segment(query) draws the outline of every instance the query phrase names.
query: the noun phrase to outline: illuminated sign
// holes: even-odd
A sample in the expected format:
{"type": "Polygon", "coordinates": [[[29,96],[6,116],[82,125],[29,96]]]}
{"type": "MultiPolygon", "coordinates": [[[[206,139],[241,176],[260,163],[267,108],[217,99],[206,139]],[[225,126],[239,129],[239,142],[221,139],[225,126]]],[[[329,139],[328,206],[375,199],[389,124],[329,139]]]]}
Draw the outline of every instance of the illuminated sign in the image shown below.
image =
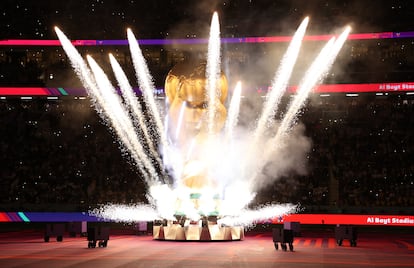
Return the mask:
{"type": "MultiPolygon", "coordinates": [[[[397,92],[414,91],[414,82],[399,82],[395,83],[378,83],[356,84],[324,84],[318,85],[313,89],[313,93],[353,93],[376,92],[374,93],[383,92],[397,92]]],[[[289,92],[293,93],[297,91],[297,86],[292,86],[288,88],[289,92]]]]}
{"type": "MultiPolygon", "coordinates": [[[[384,226],[414,226],[414,216],[410,215],[371,215],[349,214],[290,214],[282,217],[273,219],[272,222],[276,224],[286,222],[298,222],[302,224],[318,225],[322,224],[333,225],[361,225],[384,226]]],[[[84,212],[0,212],[0,222],[60,222],[87,221],[91,222],[102,221],[101,219],[84,212]]]]}
{"type": "MultiPolygon", "coordinates": [[[[378,33],[361,33],[351,34],[348,36],[348,40],[362,40],[379,39],[402,38],[410,38],[414,37],[414,32],[380,32],[378,33]]],[[[270,36],[268,37],[247,37],[225,38],[221,38],[221,43],[257,43],[290,42],[293,36],[270,36]]],[[[196,44],[207,44],[209,39],[201,38],[189,38],[187,39],[146,39],[138,40],[140,45],[162,45],[185,44],[193,45],[196,44]]],[[[0,46],[61,46],[59,40],[40,40],[18,39],[7,39],[5,40],[0,40],[0,46]]],[[[128,45],[128,40],[73,40],[72,43],[75,46],[105,46],[124,45],[128,45]]],[[[335,35],[310,35],[304,37],[304,41],[327,41],[335,35]]]]}
{"type": "MultiPolygon", "coordinates": [[[[380,83],[358,84],[323,84],[315,86],[312,93],[371,93],[394,92],[405,92],[414,91],[414,82],[399,82],[397,83],[380,83]]],[[[65,96],[69,95],[74,96],[86,96],[87,94],[85,89],[62,88],[62,87],[57,88],[37,87],[0,87],[0,96],[65,96]]],[[[154,95],[163,95],[165,90],[161,88],[154,89],[154,95]]],[[[272,89],[270,87],[266,87],[266,89],[260,88],[256,90],[256,92],[262,94],[272,89]]],[[[295,93],[297,89],[297,86],[290,86],[286,91],[290,93],[295,93]]],[[[134,88],[134,90],[137,94],[141,94],[138,88],[134,88]]]]}
{"type": "Polygon", "coordinates": [[[396,215],[370,215],[348,214],[290,214],[278,219],[274,219],[272,223],[295,222],[299,222],[302,224],[310,224],[349,225],[362,225],[385,226],[383,225],[392,226],[414,226],[414,216],[396,215]]]}

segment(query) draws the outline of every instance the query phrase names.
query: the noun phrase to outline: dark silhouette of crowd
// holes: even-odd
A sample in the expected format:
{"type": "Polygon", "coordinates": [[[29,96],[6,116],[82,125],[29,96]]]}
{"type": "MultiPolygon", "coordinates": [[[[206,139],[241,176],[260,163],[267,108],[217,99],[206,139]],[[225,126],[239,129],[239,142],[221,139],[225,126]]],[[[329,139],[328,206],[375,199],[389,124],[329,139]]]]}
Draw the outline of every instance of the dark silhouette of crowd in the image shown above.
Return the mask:
{"type": "Polygon", "coordinates": [[[127,203],[144,201],[144,194],[142,182],[135,168],[127,156],[123,156],[117,141],[92,108],[89,100],[71,100],[51,101],[45,100],[28,101],[12,100],[2,101],[0,105],[2,129],[1,139],[2,175],[1,199],[2,206],[6,208],[23,209],[28,206],[36,210],[61,209],[75,209],[86,208],[91,204],[96,204],[112,202],[119,203],[127,203]]]}
{"type": "MultiPolygon", "coordinates": [[[[53,101],[38,97],[28,101],[8,97],[0,101],[1,138],[0,143],[2,163],[0,197],[2,210],[28,209],[33,210],[82,210],[101,203],[115,202],[126,203],[145,202],[147,190],[137,169],[127,154],[123,153],[115,136],[99,117],[88,99],[83,99],[66,96],[53,101]]],[[[258,194],[255,202],[296,202],[313,211],[339,209],[362,208],[357,211],[375,208],[414,208],[413,150],[414,144],[412,133],[414,97],[399,92],[381,96],[366,93],[356,97],[346,97],[343,93],[324,98],[312,94],[298,120],[306,127],[306,134],[312,141],[312,148],[307,157],[308,175],[291,174],[281,178],[258,194]]],[[[372,83],[414,81],[414,42],[410,39],[348,41],[323,83],[372,83]]],[[[80,87],[80,83],[61,48],[5,48],[0,53],[0,86],[13,86],[80,87]]],[[[225,62],[235,70],[233,76],[251,76],[251,62],[259,62],[271,52],[258,44],[242,45],[226,46],[225,62]]],[[[175,63],[181,61],[186,55],[173,49],[156,47],[145,47],[144,53],[157,87],[163,87],[165,75],[175,63]]],[[[135,80],[128,48],[92,47],[79,49],[101,59],[114,49],[119,60],[131,80],[135,80]]],[[[268,71],[271,77],[259,75],[261,69],[255,70],[260,83],[271,80],[274,70],[268,71]]]]}
{"type": "MultiPolygon", "coordinates": [[[[116,137],[98,116],[88,99],[67,97],[57,100],[35,99],[28,101],[9,98],[0,102],[0,121],[2,125],[1,142],[1,202],[3,210],[82,210],[104,203],[129,203],[146,202],[146,189],[139,173],[127,154],[123,154],[116,137]]],[[[314,211],[351,208],[366,209],[391,207],[405,209],[414,207],[414,166],[412,162],[414,149],[414,139],[412,134],[414,101],[409,95],[399,95],[377,96],[373,94],[350,97],[341,94],[325,98],[314,95],[308,101],[299,120],[306,128],[306,134],[312,141],[312,148],[308,154],[307,175],[293,174],[280,178],[270,187],[258,194],[257,202],[293,202],[314,211]]]]}
{"type": "Polygon", "coordinates": [[[414,100],[405,95],[398,95],[380,96],[362,94],[358,97],[349,97],[341,96],[326,98],[314,98],[310,100],[305,108],[300,120],[306,126],[307,134],[312,140],[313,145],[308,157],[308,175],[304,176],[295,175],[284,177],[275,182],[273,186],[265,191],[260,198],[268,202],[275,200],[298,203],[309,211],[320,212],[324,211],[373,212],[397,212],[414,213],[414,165],[412,161],[414,149],[414,138],[411,130],[414,123],[412,116],[414,109],[414,100]]]}

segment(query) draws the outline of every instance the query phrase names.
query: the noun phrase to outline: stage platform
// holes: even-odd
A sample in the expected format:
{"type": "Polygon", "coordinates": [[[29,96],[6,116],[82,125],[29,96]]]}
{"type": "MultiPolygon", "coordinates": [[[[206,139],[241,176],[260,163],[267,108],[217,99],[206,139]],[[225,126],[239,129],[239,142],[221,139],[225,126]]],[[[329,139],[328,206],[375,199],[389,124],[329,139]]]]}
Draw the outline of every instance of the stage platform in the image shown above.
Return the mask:
{"type": "Polygon", "coordinates": [[[414,260],[414,235],[408,228],[407,232],[400,232],[395,233],[388,231],[384,234],[372,232],[367,233],[359,232],[358,247],[351,247],[346,240],[342,246],[338,246],[335,240],[333,231],[304,231],[301,236],[294,239],[294,251],[275,250],[271,232],[246,232],[245,240],[226,242],[194,242],[160,241],[154,240],[151,235],[143,235],[123,234],[111,229],[111,234],[107,247],[88,248],[88,243],[86,237],[71,237],[65,234],[62,243],[52,239],[47,243],[43,241],[43,232],[26,230],[15,232],[0,232],[0,267],[112,267],[239,267],[396,267],[412,267],[414,260]]]}

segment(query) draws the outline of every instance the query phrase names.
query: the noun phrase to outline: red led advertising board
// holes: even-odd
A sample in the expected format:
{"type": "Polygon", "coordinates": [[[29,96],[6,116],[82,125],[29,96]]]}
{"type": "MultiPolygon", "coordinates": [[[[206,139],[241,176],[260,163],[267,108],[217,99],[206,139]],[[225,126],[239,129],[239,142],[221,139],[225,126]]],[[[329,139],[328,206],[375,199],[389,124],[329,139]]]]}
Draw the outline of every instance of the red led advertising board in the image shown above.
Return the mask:
{"type": "MultiPolygon", "coordinates": [[[[396,83],[378,83],[356,84],[324,84],[316,85],[313,89],[313,93],[368,93],[405,92],[414,91],[414,82],[398,82],[396,83]]],[[[63,95],[86,96],[87,94],[85,89],[58,88],[38,87],[0,87],[0,96],[59,96],[63,95]]],[[[298,87],[296,86],[291,86],[286,89],[290,93],[295,93],[298,87]]],[[[265,93],[271,88],[267,87],[264,89],[257,89],[257,93],[265,93]]],[[[163,94],[165,90],[161,89],[156,89],[156,94],[163,94]]]]}
{"type": "MultiPolygon", "coordinates": [[[[273,219],[271,223],[279,224],[285,222],[298,222],[302,224],[310,224],[345,225],[360,225],[383,226],[405,226],[410,227],[414,226],[414,215],[386,215],[336,214],[290,214],[282,217],[273,219]]],[[[0,212],[0,222],[42,222],[71,221],[87,221],[94,222],[103,220],[84,212],[4,212],[0,212]]]]}
{"type": "Polygon", "coordinates": [[[290,214],[278,219],[274,219],[272,223],[295,222],[299,222],[302,224],[328,224],[332,225],[343,224],[357,225],[390,226],[414,226],[414,216],[404,215],[371,215],[349,214],[290,214]]]}

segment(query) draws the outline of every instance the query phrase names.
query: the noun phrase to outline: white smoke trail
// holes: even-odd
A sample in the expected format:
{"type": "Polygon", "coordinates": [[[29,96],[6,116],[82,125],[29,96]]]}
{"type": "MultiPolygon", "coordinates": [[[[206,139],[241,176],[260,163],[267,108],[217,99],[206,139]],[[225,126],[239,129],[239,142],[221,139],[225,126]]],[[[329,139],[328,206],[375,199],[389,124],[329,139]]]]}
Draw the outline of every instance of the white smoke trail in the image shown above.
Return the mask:
{"type": "Polygon", "coordinates": [[[241,82],[239,81],[236,85],[235,89],[233,93],[229,108],[228,118],[226,122],[225,129],[225,140],[228,142],[232,140],[233,138],[233,134],[235,126],[237,125],[239,112],[241,96],[241,82]]]}
{"type": "MultiPolygon", "coordinates": [[[[325,75],[337,55],[339,51],[338,46],[342,47],[344,41],[347,37],[341,36],[341,41],[338,43],[335,42],[335,38],[333,38],[327,42],[309,68],[298,88],[296,96],[290,104],[286,113],[278,129],[276,135],[268,142],[269,146],[265,146],[264,156],[264,160],[257,168],[254,175],[251,177],[250,184],[252,185],[252,189],[256,189],[262,185],[256,181],[259,173],[275,151],[280,151],[286,134],[290,131],[291,127],[295,124],[299,110],[304,104],[311,90],[325,75]]],[[[349,33],[349,29],[345,31],[349,33]]]]}
{"type": "Polygon", "coordinates": [[[145,204],[124,205],[122,204],[108,204],[101,207],[92,210],[90,213],[92,215],[105,220],[109,220],[117,222],[148,222],[156,220],[161,219],[158,213],[154,208],[149,205],[145,204]]]}
{"type": "Polygon", "coordinates": [[[235,216],[226,216],[218,220],[218,224],[221,224],[229,226],[249,226],[256,223],[264,222],[295,212],[298,206],[291,204],[284,204],[282,205],[269,205],[262,208],[257,209],[253,210],[243,210],[239,215],[235,216]]]}
{"type": "Polygon", "coordinates": [[[102,113],[102,108],[100,104],[102,103],[101,94],[98,89],[95,80],[94,80],[89,68],[84,60],[77,50],[72,44],[71,42],[59,28],[55,27],[55,31],[62,46],[67,55],[74,70],[76,74],[87,91],[89,96],[90,96],[94,105],[100,116],[104,116],[102,113]]]}
{"type": "Polygon", "coordinates": [[[253,136],[254,138],[253,142],[253,146],[256,145],[262,136],[270,122],[274,122],[274,115],[276,114],[278,105],[285,90],[288,84],[290,78],[299,53],[304,35],[309,21],[307,16],[302,22],[295,33],[285,54],[282,59],[280,66],[276,73],[271,87],[271,91],[267,94],[267,98],[265,102],[261,116],[258,121],[256,129],[253,136]]]}
{"type": "Polygon", "coordinates": [[[109,54],[110,62],[117,80],[126,104],[130,110],[134,120],[139,126],[144,136],[144,139],[148,145],[148,146],[153,157],[156,159],[160,166],[163,164],[159,156],[158,152],[155,147],[154,141],[150,135],[146,122],[137,98],[124,72],[118,62],[112,54],[109,54]]]}
{"type": "MultiPolygon", "coordinates": [[[[104,120],[104,121],[113,125],[116,132],[122,132],[119,127],[117,127],[114,125],[117,121],[114,114],[109,110],[105,103],[106,103],[101,91],[100,91],[92,73],[84,60],[77,50],[70,41],[61,30],[57,27],[55,27],[55,30],[63,48],[67,54],[73,68],[74,68],[75,72],[81,81],[92,101],[98,113],[104,120]]],[[[150,176],[148,174],[137,155],[133,153],[132,155],[138,168],[139,168],[144,177],[146,181],[149,181],[150,176]]],[[[124,139],[122,142],[126,148],[131,149],[132,147],[129,140],[124,139]]]]}
{"type": "MultiPolygon", "coordinates": [[[[148,148],[152,156],[158,164],[159,168],[163,166],[162,160],[155,146],[156,146],[155,142],[150,133],[147,125],[145,121],[144,115],[138,100],[124,72],[119,64],[113,55],[109,54],[111,65],[113,69],[115,76],[117,80],[126,104],[130,111],[134,121],[140,128],[142,132],[144,140],[148,146],[148,148]]],[[[160,170],[165,176],[163,168],[160,170]]]]}
{"type": "Polygon", "coordinates": [[[329,62],[332,48],[334,44],[335,38],[332,38],[323,48],[315,59],[306,73],[304,78],[298,87],[296,95],[292,101],[289,105],[288,109],[279,127],[276,135],[274,139],[276,142],[280,140],[280,136],[284,134],[289,131],[289,130],[295,122],[296,117],[299,110],[303,105],[311,90],[321,78],[327,70],[327,63],[329,62]]]}
{"type": "Polygon", "coordinates": [[[320,82],[326,75],[333,63],[348,36],[351,29],[350,27],[347,27],[337,40],[333,38],[326,44],[308,70],[298,88],[296,96],[290,104],[288,110],[279,127],[275,140],[277,141],[279,136],[289,131],[289,130],[295,122],[299,111],[304,104],[310,92],[318,82],[320,82]]]}
{"type": "Polygon", "coordinates": [[[108,111],[112,123],[120,139],[125,145],[134,159],[137,165],[149,171],[150,177],[146,179],[147,184],[151,185],[155,182],[159,182],[159,177],[153,165],[147,156],[136,134],[136,132],[131,120],[128,115],[127,111],[123,107],[121,98],[116,92],[106,75],[92,57],[88,55],[87,58],[89,64],[95,77],[95,79],[104,99],[103,108],[108,111]]]}
{"type": "Polygon", "coordinates": [[[348,25],[345,29],[337,39],[335,43],[331,53],[332,53],[327,65],[327,69],[329,70],[333,64],[336,58],[344,44],[348,37],[351,31],[351,27],[349,26],[348,25]]]}
{"type": "Polygon", "coordinates": [[[180,133],[181,131],[183,119],[185,111],[186,104],[185,100],[182,104],[181,108],[180,109],[178,121],[175,134],[175,139],[178,140],[179,138],[180,133]]]}
{"type": "Polygon", "coordinates": [[[218,16],[217,12],[214,12],[211,23],[209,40],[208,45],[208,52],[206,69],[207,87],[207,92],[208,108],[207,112],[208,118],[208,129],[210,136],[213,134],[215,120],[216,100],[218,96],[217,88],[218,84],[218,80],[221,74],[220,67],[220,29],[218,16]]]}
{"type": "Polygon", "coordinates": [[[275,136],[269,141],[263,153],[264,159],[255,171],[255,174],[251,178],[250,183],[253,189],[257,189],[262,186],[257,180],[259,174],[267,162],[275,152],[282,151],[282,146],[284,146],[284,142],[285,136],[294,123],[298,111],[303,104],[309,92],[318,80],[321,77],[317,75],[325,69],[323,63],[325,62],[334,43],[335,38],[332,38],[323,48],[308,70],[303,82],[299,88],[295,97],[289,106],[288,109],[279,126],[275,136]]]}
{"type": "Polygon", "coordinates": [[[131,29],[127,29],[127,36],[128,40],[133,63],[136,73],[138,81],[139,86],[143,93],[145,101],[149,106],[148,109],[151,115],[155,125],[157,129],[155,130],[153,134],[160,138],[161,145],[164,150],[168,149],[168,141],[165,132],[161,117],[156,103],[153,95],[155,88],[144,57],[136,39],[131,29]]]}
{"type": "MultiPolygon", "coordinates": [[[[113,87],[100,67],[89,56],[88,59],[96,77],[91,74],[89,68],[68,39],[56,28],[59,38],[73,65],[75,70],[94,101],[95,105],[101,116],[108,118],[125,147],[131,151],[131,155],[144,174],[146,181],[150,181],[149,202],[155,207],[142,205],[108,205],[96,210],[95,215],[111,220],[128,222],[143,221],[150,221],[156,219],[175,219],[175,213],[182,210],[189,219],[200,219],[200,213],[190,198],[191,189],[176,183],[174,187],[164,184],[151,184],[156,176],[149,175],[147,171],[153,174],[153,167],[146,155],[142,158],[139,146],[140,141],[134,132],[134,126],[123,106],[121,98],[115,92],[113,87]]],[[[217,180],[219,186],[214,188],[204,188],[200,190],[201,196],[200,201],[204,202],[200,207],[205,212],[215,211],[216,193],[222,194],[221,206],[218,210],[220,217],[220,224],[233,225],[250,225],[254,223],[269,220],[293,212],[296,206],[290,204],[282,205],[270,205],[254,210],[246,210],[247,205],[254,199],[253,185],[259,184],[255,177],[240,175],[241,163],[236,160],[249,161],[248,157],[239,150],[229,151],[237,156],[223,154],[227,148],[215,139],[210,139],[209,143],[201,144],[209,148],[209,156],[216,159],[215,165],[220,171],[227,168],[226,172],[209,171],[209,174],[220,175],[211,177],[217,180]],[[231,158],[232,162],[225,158],[231,158]]],[[[128,29],[128,38],[139,85],[143,91],[145,100],[153,120],[152,125],[158,128],[149,134],[158,135],[163,149],[169,149],[164,159],[173,169],[175,178],[180,178],[183,171],[184,155],[180,148],[168,147],[169,143],[167,133],[160,119],[160,115],[154,100],[152,80],[142,53],[132,32],[128,29]]],[[[218,95],[217,89],[220,72],[220,33],[217,12],[212,19],[209,48],[209,57],[206,72],[208,79],[208,94],[208,126],[210,135],[214,128],[215,105],[218,95]],[[218,53],[210,55],[213,50],[218,53]]],[[[270,118],[274,117],[281,92],[285,89],[298,53],[288,52],[299,50],[300,41],[292,41],[283,60],[288,57],[290,63],[283,63],[278,72],[272,86],[273,90],[280,86],[280,91],[273,96],[268,96],[273,105],[269,105],[268,115],[261,118],[262,123],[257,125],[255,140],[260,139],[270,118]]],[[[285,125],[279,128],[278,133],[287,133],[290,129],[295,120],[297,112],[303,104],[312,87],[311,82],[304,81],[307,92],[303,89],[297,90],[303,93],[302,97],[297,97],[296,103],[290,106],[292,116],[285,117],[285,125]]],[[[225,133],[232,137],[233,129],[237,122],[237,116],[239,108],[231,104],[230,111],[225,133]]],[[[326,60],[322,62],[320,68],[324,67],[329,68],[340,49],[338,40],[326,60]]],[[[301,41],[308,22],[305,18],[294,37],[301,41]]],[[[258,155],[256,150],[254,157],[268,160],[270,153],[275,151],[269,150],[258,155]]],[[[274,145],[281,142],[281,134],[277,134],[271,141],[274,145]]],[[[263,167],[261,161],[254,160],[256,170],[260,171],[263,167]]],[[[191,157],[192,149],[191,145],[186,157],[191,157]]],[[[338,39],[345,41],[346,36],[342,36],[338,39]]],[[[319,79],[323,76],[324,72],[318,69],[321,73],[319,79]]],[[[318,73],[314,73],[312,79],[316,77],[318,73]]]]}
{"type": "MultiPolygon", "coordinates": [[[[156,206],[157,211],[161,218],[171,220],[175,220],[175,214],[179,209],[177,205],[179,202],[181,197],[185,198],[189,196],[188,192],[187,194],[183,193],[177,190],[178,188],[173,189],[165,185],[153,185],[149,190],[148,200],[150,198],[150,202],[156,206]]],[[[191,212],[187,209],[186,214],[191,212]]]]}
{"type": "Polygon", "coordinates": [[[250,191],[248,184],[239,180],[227,182],[224,188],[223,200],[221,202],[220,207],[220,211],[221,215],[232,216],[237,216],[241,214],[246,208],[251,201],[255,198],[256,194],[250,191]]]}

